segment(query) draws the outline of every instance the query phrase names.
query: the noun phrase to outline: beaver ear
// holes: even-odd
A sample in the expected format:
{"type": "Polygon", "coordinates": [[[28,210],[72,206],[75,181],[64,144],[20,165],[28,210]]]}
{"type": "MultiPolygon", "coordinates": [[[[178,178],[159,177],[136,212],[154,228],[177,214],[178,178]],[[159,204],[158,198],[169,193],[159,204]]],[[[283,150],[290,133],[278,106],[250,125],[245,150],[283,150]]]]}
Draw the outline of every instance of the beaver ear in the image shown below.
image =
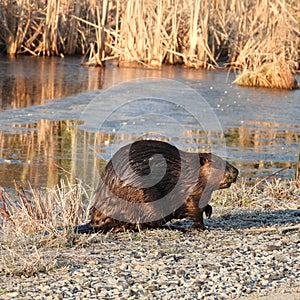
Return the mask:
{"type": "Polygon", "coordinates": [[[200,165],[203,166],[208,162],[208,159],[204,157],[200,157],[200,165]]]}

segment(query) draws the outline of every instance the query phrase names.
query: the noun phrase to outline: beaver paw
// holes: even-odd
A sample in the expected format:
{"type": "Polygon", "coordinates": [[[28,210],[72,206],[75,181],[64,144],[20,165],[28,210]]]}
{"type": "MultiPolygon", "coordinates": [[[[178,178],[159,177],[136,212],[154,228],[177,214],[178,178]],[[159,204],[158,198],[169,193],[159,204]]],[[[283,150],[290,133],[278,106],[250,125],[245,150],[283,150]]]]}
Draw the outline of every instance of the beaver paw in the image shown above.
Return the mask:
{"type": "Polygon", "coordinates": [[[206,228],[203,223],[203,220],[201,223],[201,221],[199,222],[194,222],[193,227],[191,227],[198,231],[202,231],[206,229],[206,228]]]}
{"type": "Polygon", "coordinates": [[[210,218],[212,214],[212,206],[208,204],[204,207],[203,211],[204,211],[207,218],[210,218]]]}

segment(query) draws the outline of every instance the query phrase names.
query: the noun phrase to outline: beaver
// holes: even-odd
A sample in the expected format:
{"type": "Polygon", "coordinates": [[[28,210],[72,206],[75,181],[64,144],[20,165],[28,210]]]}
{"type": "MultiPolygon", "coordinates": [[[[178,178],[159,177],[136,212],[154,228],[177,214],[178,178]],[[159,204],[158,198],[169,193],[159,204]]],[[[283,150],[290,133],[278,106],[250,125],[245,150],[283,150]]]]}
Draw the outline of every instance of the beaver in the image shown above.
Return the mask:
{"type": "Polygon", "coordinates": [[[157,228],[171,220],[186,218],[191,219],[194,223],[193,227],[200,230],[204,229],[203,218],[203,213],[210,217],[213,209],[208,203],[214,190],[227,188],[237,180],[238,170],[232,165],[218,156],[211,153],[193,153],[182,151],[169,143],[153,140],[140,140],[127,145],[119,149],[107,164],[100,177],[99,185],[95,191],[93,202],[90,211],[91,220],[88,224],[76,226],[75,231],[79,233],[87,233],[99,231],[106,232],[118,232],[126,230],[140,230],[146,228],[157,228]]]}

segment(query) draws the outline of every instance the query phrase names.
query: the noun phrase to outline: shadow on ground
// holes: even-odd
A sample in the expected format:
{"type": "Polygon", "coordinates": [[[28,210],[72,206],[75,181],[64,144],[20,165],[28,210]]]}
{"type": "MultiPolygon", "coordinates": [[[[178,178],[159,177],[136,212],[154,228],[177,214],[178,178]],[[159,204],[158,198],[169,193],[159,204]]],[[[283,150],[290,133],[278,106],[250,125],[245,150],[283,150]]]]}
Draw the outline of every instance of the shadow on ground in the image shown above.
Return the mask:
{"type": "MultiPolygon", "coordinates": [[[[229,213],[228,210],[223,214],[217,211],[217,217],[212,216],[212,218],[204,220],[205,226],[209,229],[221,229],[225,230],[236,229],[250,229],[259,228],[276,227],[280,227],[291,226],[299,224],[300,226],[300,209],[293,210],[289,209],[284,210],[279,210],[269,211],[255,210],[250,212],[248,211],[234,210],[229,213]]],[[[169,223],[165,226],[169,227],[170,224],[172,229],[185,229],[192,226],[192,221],[186,220],[182,220],[169,223]]]]}

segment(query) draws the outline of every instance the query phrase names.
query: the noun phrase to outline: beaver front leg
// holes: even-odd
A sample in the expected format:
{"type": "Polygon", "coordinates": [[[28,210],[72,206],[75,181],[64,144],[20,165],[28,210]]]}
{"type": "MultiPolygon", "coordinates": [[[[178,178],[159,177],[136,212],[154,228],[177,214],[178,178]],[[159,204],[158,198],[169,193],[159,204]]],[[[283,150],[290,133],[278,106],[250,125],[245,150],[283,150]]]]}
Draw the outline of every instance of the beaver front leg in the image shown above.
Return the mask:
{"type": "Polygon", "coordinates": [[[203,208],[203,211],[205,214],[207,218],[211,218],[212,212],[212,206],[208,204],[203,208]]]}
{"type": "Polygon", "coordinates": [[[198,208],[193,211],[193,215],[190,217],[193,221],[194,222],[193,227],[194,228],[200,231],[204,230],[205,228],[203,218],[203,213],[205,212],[205,208],[198,208]]]}
{"type": "Polygon", "coordinates": [[[212,212],[212,207],[208,204],[203,208],[199,208],[199,201],[196,197],[192,197],[188,199],[187,198],[185,205],[185,217],[191,219],[194,223],[193,227],[198,230],[204,230],[205,228],[203,218],[203,213],[205,213],[208,219],[209,217],[210,219],[212,212]]]}
{"type": "Polygon", "coordinates": [[[212,213],[212,206],[208,204],[203,208],[200,208],[199,211],[195,212],[195,216],[193,217],[192,218],[194,222],[194,228],[198,229],[199,230],[203,230],[207,228],[204,226],[203,213],[205,213],[206,217],[209,218],[211,217],[212,213]]]}
{"type": "Polygon", "coordinates": [[[212,207],[211,205],[207,205],[203,208],[200,208],[194,211],[194,214],[191,219],[194,221],[194,225],[193,227],[198,230],[203,230],[207,228],[204,226],[203,213],[205,213],[206,217],[209,218],[211,217],[212,213],[212,207]]]}

